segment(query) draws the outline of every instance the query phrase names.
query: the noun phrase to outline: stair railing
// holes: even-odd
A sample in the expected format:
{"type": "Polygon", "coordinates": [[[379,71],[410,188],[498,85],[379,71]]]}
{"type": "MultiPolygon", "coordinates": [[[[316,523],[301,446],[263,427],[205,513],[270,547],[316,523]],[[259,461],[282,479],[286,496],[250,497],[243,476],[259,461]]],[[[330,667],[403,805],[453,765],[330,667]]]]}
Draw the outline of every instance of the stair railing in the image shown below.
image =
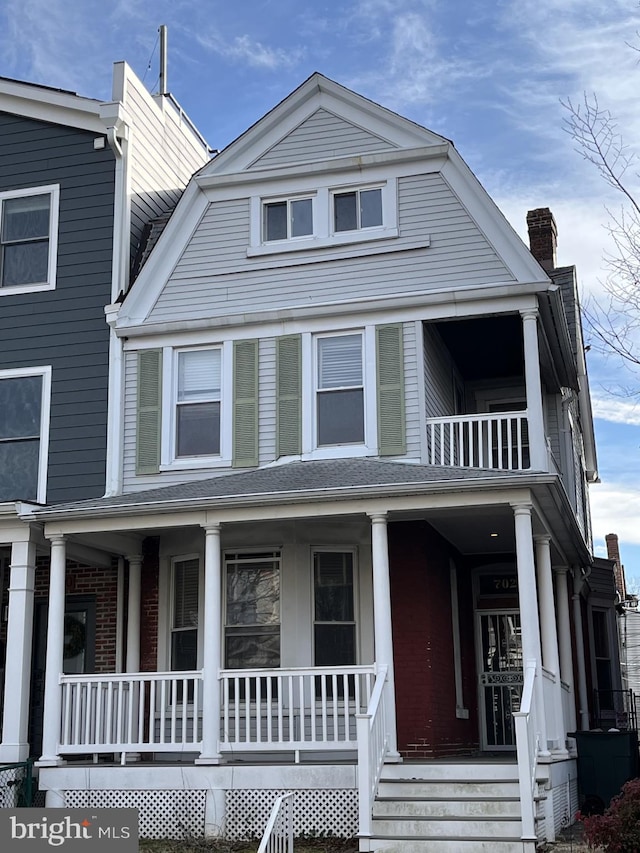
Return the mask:
{"type": "Polygon", "coordinates": [[[273,807],[262,838],[257,853],[293,853],[293,792],[289,792],[277,797],[273,807]]]}
{"type": "Polygon", "coordinates": [[[388,750],[389,740],[387,721],[387,701],[388,687],[386,666],[379,666],[375,683],[366,713],[356,715],[358,754],[357,776],[358,782],[359,814],[359,839],[370,837],[372,833],[372,818],[373,804],[384,761],[388,750]]]}
{"type": "Polygon", "coordinates": [[[536,661],[528,661],[525,668],[524,679],[520,710],[514,713],[520,797],[521,805],[522,841],[536,840],[535,823],[535,801],[537,766],[537,760],[539,741],[534,711],[534,691],[536,675],[536,661]]]}

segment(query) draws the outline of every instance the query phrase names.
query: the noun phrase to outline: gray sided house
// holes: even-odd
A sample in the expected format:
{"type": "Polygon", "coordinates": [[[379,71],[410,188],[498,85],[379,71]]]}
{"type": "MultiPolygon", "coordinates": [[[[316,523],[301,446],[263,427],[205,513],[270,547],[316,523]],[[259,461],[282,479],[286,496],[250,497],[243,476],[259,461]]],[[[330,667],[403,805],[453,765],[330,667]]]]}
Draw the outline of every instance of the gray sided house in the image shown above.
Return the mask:
{"type": "Polygon", "coordinates": [[[574,275],[546,262],[533,243],[538,226],[555,247],[554,221],[547,210],[531,212],[532,252],[516,235],[451,142],[316,73],[194,175],[125,298],[106,308],[121,359],[112,363],[111,381],[121,383],[122,407],[109,424],[123,451],[108,496],[24,510],[21,517],[41,526],[52,548],[40,782],[49,804],[139,806],[144,835],[224,834],[231,839],[262,832],[277,792],[294,791],[294,830],[359,837],[361,850],[529,853],[575,813],[577,803],[575,729],[591,726],[586,579],[594,576],[587,488],[598,476],[574,275]],[[101,573],[103,599],[115,616],[67,633],[64,588],[85,583],[71,550],[83,549],[117,568],[101,573]]]}
{"type": "MultiPolygon", "coordinates": [[[[148,219],[173,209],[191,174],[208,160],[208,147],[170,96],[151,96],[124,62],[114,65],[112,100],[99,101],[49,87],[0,78],[0,590],[3,618],[0,630],[0,717],[2,721],[0,761],[23,759],[40,748],[37,742],[41,725],[44,658],[44,621],[50,544],[44,540],[40,526],[19,520],[20,508],[100,496],[114,489],[121,446],[107,426],[109,411],[118,412],[120,393],[117,373],[109,377],[109,363],[119,364],[119,346],[105,320],[104,307],[128,290],[130,268],[148,219]],[[34,620],[35,630],[32,716],[28,714],[34,620]],[[12,701],[2,702],[7,689],[12,701]]],[[[87,567],[95,568],[94,553],[79,550],[69,556],[86,569],[84,583],[67,588],[68,608],[82,627],[94,622],[99,599],[87,567]]]]}

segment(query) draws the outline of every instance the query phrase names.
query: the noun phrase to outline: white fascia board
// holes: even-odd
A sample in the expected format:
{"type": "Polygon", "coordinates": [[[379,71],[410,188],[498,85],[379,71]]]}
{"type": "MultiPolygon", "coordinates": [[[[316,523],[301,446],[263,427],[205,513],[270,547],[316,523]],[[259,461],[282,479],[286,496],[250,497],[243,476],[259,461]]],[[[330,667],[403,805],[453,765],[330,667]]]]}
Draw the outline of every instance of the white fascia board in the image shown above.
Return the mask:
{"type": "Polygon", "coordinates": [[[438,144],[445,142],[443,138],[318,74],[314,74],[304,83],[251,127],[204,168],[203,174],[212,175],[222,172],[246,169],[261,156],[300,125],[318,109],[323,108],[351,123],[380,137],[386,142],[399,148],[438,144]]]}
{"type": "Polygon", "coordinates": [[[117,327],[118,334],[129,338],[124,350],[152,347],[187,340],[192,344],[198,334],[204,335],[203,341],[210,340],[210,332],[214,330],[223,331],[226,339],[245,338],[251,334],[265,337],[313,330],[314,324],[318,324],[318,330],[328,329],[328,318],[335,318],[336,325],[412,321],[417,319],[431,321],[533,310],[537,307],[537,294],[541,289],[540,283],[512,284],[479,285],[456,291],[452,288],[405,294],[398,296],[360,298],[311,306],[299,306],[196,320],[122,326],[117,327]]]}
{"type": "MultiPolygon", "coordinates": [[[[246,185],[254,185],[259,192],[259,186],[276,181],[281,182],[304,179],[308,182],[312,176],[330,174],[340,175],[346,171],[361,175],[362,170],[375,168],[386,169],[404,164],[420,164],[422,174],[441,170],[451,146],[447,142],[437,145],[406,148],[398,150],[339,157],[307,163],[295,164],[221,174],[211,174],[207,171],[197,173],[194,179],[202,188],[226,198],[225,192],[232,187],[240,187],[243,194],[247,193],[246,185]]],[[[393,174],[386,170],[385,175],[393,174]]]]}
{"type": "Polygon", "coordinates": [[[151,252],[148,259],[127,295],[121,307],[116,320],[116,329],[119,334],[129,334],[120,330],[143,323],[159,297],[177,262],[207,209],[208,200],[193,179],[188,185],[180,199],[168,223],[151,252]]]}
{"type": "Polygon", "coordinates": [[[524,282],[545,280],[546,275],[529,250],[514,230],[490,196],[452,145],[449,152],[449,159],[442,169],[443,177],[516,280],[524,282]]]}
{"type": "Polygon", "coordinates": [[[8,80],[0,80],[0,111],[32,119],[99,133],[103,133],[99,115],[100,102],[95,100],[50,88],[8,80]]]}

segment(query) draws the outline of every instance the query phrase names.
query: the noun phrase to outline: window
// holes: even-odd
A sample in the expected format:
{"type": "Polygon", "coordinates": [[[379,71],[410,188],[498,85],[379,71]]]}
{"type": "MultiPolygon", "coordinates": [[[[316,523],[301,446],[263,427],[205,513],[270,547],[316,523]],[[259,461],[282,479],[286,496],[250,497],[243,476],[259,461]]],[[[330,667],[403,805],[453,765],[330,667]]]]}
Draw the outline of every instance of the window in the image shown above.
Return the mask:
{"type": "Polygon", "coordinates": [[[333,197],[333,224],[335,232],[352,231],[382,226],[383,222],[382,207],[382,189],[380,187],[369,189],[360,189],[343,192],[334,192],[333,197]]]}
{"type": "Polygon", "coordinates": [[[364,442],[364,397],[363,374],[363,337],[360,333],[317,338],[317,444],[321,446],[364,442]]]}
{"type": "Polygon", "coordinates": [[[191,671],[197,668],[198,611],[199,605],[199,558],[177,559],[173,561],[172,593],[173,609],[171,633],[171,669],[178,671],[191,671]]]}
{"type": "Polygon", "coordinates": [[[263,241],[267,242],[283,240],[312,235],[313,231],[313,204],[311,198],[296,198],[265,202],[263,206],[263,241]]]}
{"type": "Polygon", "coordinates": [[[227,554],[225,560],[226,580],[225,655],[225,666],[232,669],[247,668],[278,667],[280,662],[280,552],[259,553],[239,553],[227,554]]]}
{"type": "Polygon", "coordinates": [[[314,658],[316,666],[350,665],[356,663],[353,564],[353,554],[349,552],[315,552],[314,557],[314,658]]]}
{"type": "Polygon", "coordinates": [[[50,368],[39,368],[14,371],[0,371],[0,501],[19,499],[44,502],[46,482],[46,452],[48,440],[50,368]]]}
{"type": "Polygon", "coordinates": [[[210,456],[220,454],[221,382],[221,349],[215,349],[179,351],[177,357],[176,450],[175,457],[210,456]]]}
{"type": "Polygon", "coordinates": [[[57,234],[57,219],[58,187],[45,187],[0,194],[0,290],[16,291],[53,288],[55,284],[55,254],[57,234]]]}

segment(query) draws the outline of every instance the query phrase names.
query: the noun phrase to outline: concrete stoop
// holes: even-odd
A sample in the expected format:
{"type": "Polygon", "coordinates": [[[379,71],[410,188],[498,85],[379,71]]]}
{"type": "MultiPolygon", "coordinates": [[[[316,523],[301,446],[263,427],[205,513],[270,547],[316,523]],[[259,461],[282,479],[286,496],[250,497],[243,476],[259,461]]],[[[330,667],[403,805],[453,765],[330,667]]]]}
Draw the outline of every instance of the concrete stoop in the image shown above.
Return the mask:
{"type": "Polygon", "coordinates": [[[360,840],[360,849],[390,853],[476,853],[534,853],[536,841],[522,841],[517,765],[510,763],[446,763],[434,762],[421,764],[388,765],[384,768],[373,809],[372,837],[360,840]]]}

